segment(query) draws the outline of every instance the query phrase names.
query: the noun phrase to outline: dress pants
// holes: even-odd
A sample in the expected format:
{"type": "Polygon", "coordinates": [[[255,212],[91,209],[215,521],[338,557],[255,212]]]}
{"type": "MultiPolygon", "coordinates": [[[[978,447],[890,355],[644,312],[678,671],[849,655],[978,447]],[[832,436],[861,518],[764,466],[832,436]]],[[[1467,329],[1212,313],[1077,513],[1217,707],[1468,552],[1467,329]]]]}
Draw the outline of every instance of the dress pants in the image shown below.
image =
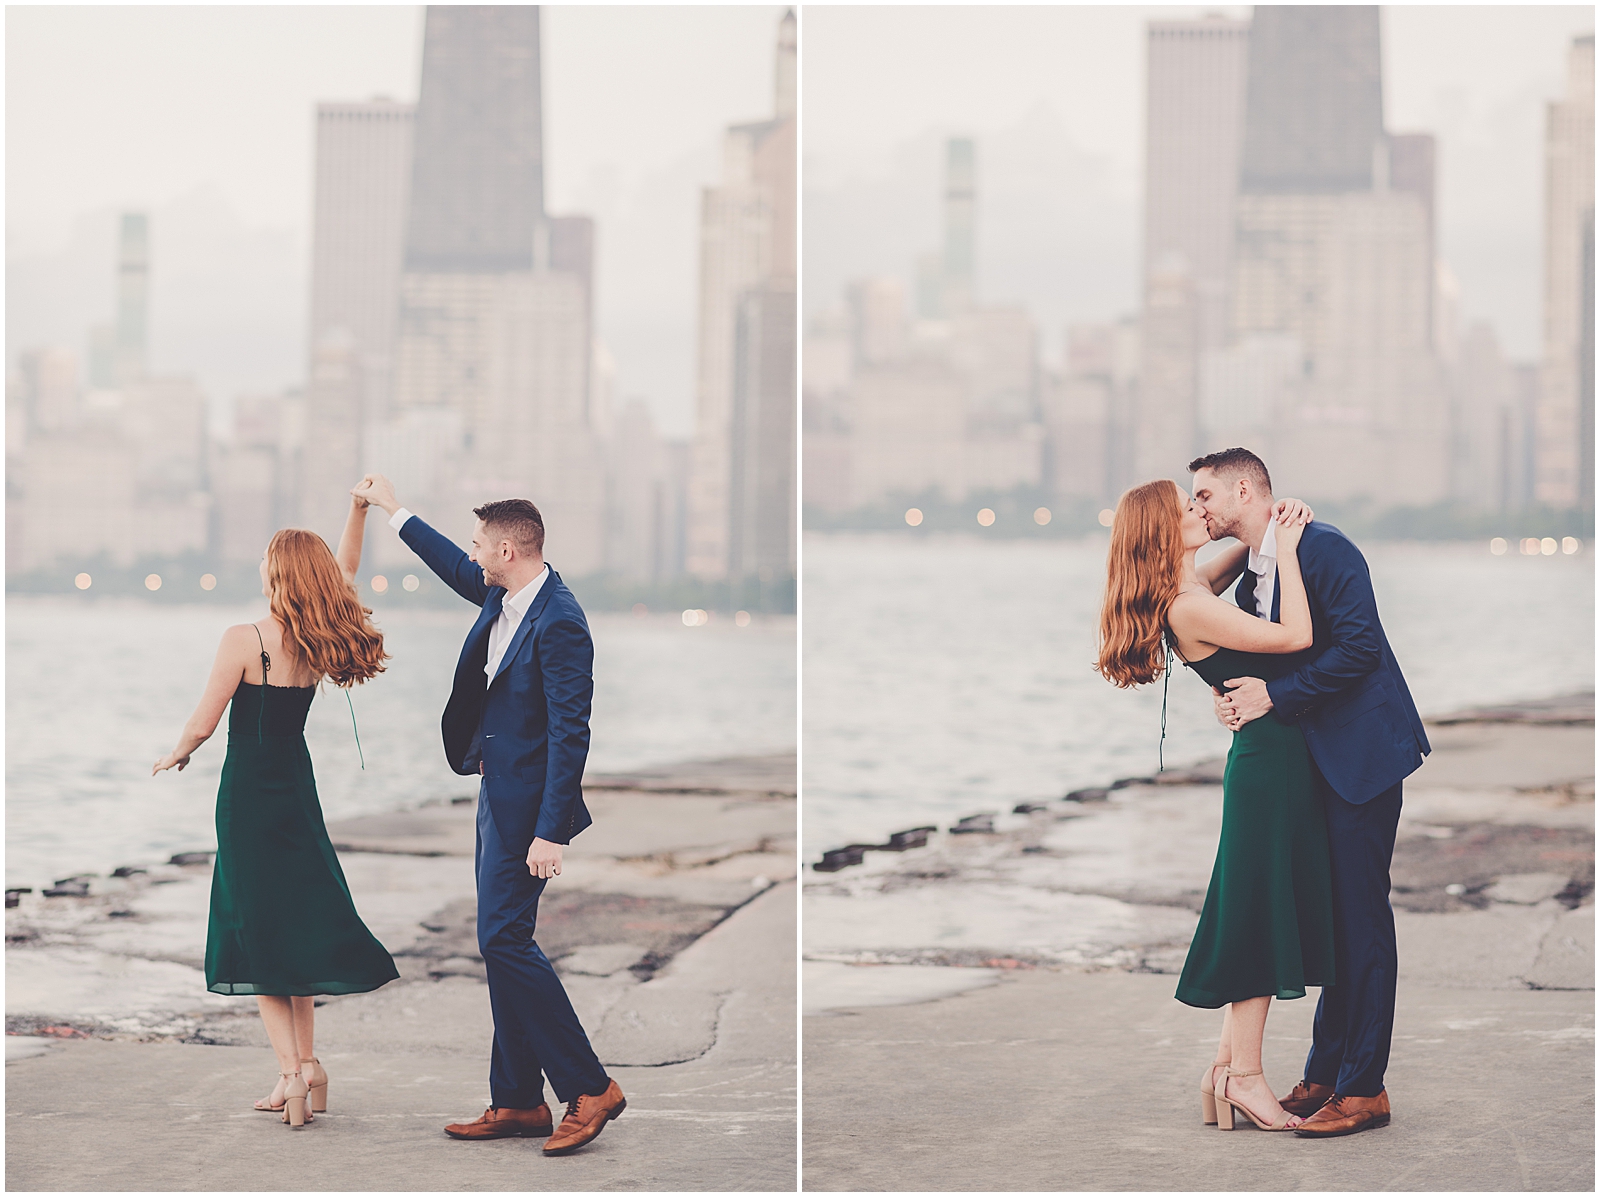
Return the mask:
{"type": "Polygon", "coordinates": [[[490,1072],[491,1102],[498,1108],[531,1109],[544,1103],[543,1073],[561,1102],[605,1091],[609,1081],[550,962],[533,939],[539,898],[547,882],[528,873],[526,854],[506,845],[496,831],[485,787],[479,786],[475,859],[478,906],[478,943],[485,965],[495,1031],[490,1072]]]}
{"type": "Polygon", "coordinates": [[[1337,796],[1317,769],[1314,777],[1322,795],[1328,830],[1334,909],[1335,985],[1323,987],[1315,1015],[1313,1042],[1303,1073],[1309,1082],[1332,1086],[1339,1095],[1374,1097],[1382,1091],[1390,1051],[1396,999],[1397,952],[1389,873],[1402,803],[1401,782],[1366,803],[1355,805],[1337,796]]]}

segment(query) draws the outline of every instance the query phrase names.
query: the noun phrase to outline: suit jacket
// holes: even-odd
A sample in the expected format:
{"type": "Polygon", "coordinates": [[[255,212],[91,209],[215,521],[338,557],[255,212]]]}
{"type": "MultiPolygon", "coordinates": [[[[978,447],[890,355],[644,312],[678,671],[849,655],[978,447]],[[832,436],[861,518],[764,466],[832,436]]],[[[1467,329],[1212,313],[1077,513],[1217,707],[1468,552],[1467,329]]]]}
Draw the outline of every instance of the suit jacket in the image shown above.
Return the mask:
{"type": "MultiPolygon", "coordinates": [[[[1297,554],[1306,586],[1314,631],[1313,646],[1296,656],[1297,668],[1266,685],[1276,719],[1301,726],[1313,761],[1337,794],[1353,804],[1364,804],[1413,773],[1431,749],[1419,715],[1381,625],[1365,558],[1351,541],[1329,523],[1313,522],[1305,528],[1297,554]]],[[[1236,590],[1236,603],[1249,614],[1256,614],[1255,575],[1246,569],[1236,590]]],[[[1271,619],[1279,623],[1281,587],[1275,586],[1271,619]]]]}
{"type": "Polygon", "coordinates": [[[463,646],[442,723],[445,752],[454,772],[465,775],[483,772],[484,790],[499,835],[523,852],[535,837],[564,845],[593,822],[580,792],[590,739],[593,645],[583,610],[553,568],[513,634],[492,681],[485,682],[490,630],[500,615],[506,588],[486,585],[481,570],[458,546],[414,515],[399,530],[403,541],[453,590],[482,609],[463,646]]]}

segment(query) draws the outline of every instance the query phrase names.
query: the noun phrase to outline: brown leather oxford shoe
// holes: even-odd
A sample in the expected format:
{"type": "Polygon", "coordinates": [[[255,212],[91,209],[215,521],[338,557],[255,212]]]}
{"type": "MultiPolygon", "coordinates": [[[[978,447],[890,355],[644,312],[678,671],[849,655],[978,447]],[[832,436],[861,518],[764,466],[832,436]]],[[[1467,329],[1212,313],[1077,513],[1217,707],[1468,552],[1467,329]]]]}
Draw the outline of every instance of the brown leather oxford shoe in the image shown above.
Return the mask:
{"type": "Polygon", "coordinates": [[[1307,1118],[1322,1108],[1334,1095],[1334,1086],[1311,1083],[1303,1079],[1280,1102],[1281,1107],[1290,1114],[1307,1118]]]}
{"type": "Polygon", "coordinates": [[[461,1140],[483,1140],[510,1137],[539,1137],[551,1135],[553,1128],[553,1116],[548,1104],[542,1104],[535,1108],[526,1110],[491,1107],[479,1118],[467,1123],[448,1124],[444,1129],[447,1135],[461,1140]]]}
{"type": "Polygon", "coordinates": [[[582,1095],[567,1104],[567,1112],[559,1127],[545,1145],[543,1150],[545,1155],[564,1155],[577,1150],[598,1136],[607,1122],[620,1116],[626,1106],[626,1100],[615,1081],[611,1079],[605,1092],[600,1095],[582,1095]]]}
{"type": "Polygon", "coordinates": [[[1297,1128],[1293,1132],[1299,1137],[1336,1137],[1388,1125],[1391,1118],[1391,1110],[1385,1089],[1374,1097],[1336,1096],[1297,1128]]]}

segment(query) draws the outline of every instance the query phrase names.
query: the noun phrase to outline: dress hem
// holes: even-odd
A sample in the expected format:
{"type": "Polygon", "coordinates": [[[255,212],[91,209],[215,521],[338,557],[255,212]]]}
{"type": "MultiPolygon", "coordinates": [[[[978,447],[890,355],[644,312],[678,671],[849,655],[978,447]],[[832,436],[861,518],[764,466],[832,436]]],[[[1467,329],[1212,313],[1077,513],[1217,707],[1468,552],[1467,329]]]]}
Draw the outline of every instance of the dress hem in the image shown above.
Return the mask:
{"type": "Polygon", "coordinates": [[[269,986],[252,983],[214,982],[207,985],[208,992],[231,996],[338,996],[375,991],[391,981],[399,979],[397,975],[372,983],[332,982],[313,982],[305,984],[269,986]]]}

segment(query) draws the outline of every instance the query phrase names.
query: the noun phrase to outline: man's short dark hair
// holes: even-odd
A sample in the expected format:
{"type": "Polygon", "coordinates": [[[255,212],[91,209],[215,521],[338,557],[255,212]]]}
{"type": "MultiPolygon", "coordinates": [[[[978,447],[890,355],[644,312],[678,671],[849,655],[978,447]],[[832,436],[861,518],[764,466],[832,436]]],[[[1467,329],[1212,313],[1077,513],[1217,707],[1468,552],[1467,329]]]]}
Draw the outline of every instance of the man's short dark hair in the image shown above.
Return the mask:
{"type": "Polygon", "coordinates": [[[545,537],[544,523],[538,508],[530,501],[523,499],[506,499],[489,503],[473,509],[474,513],[497,538],[510,539],[520,553],[541,554],[545,537]]]}
{"type": "Polygon", "coordinates": [[[1191,474],[1206,469],[1230,481],[1242,476],[1249,477],[1254,485],[1267,494],[1272,494],[1271,478],[1265,464],[1256,454],[1242,447],[1235,447],[1198,457],[1189,463],[1188,469],[1191,474]]]}

